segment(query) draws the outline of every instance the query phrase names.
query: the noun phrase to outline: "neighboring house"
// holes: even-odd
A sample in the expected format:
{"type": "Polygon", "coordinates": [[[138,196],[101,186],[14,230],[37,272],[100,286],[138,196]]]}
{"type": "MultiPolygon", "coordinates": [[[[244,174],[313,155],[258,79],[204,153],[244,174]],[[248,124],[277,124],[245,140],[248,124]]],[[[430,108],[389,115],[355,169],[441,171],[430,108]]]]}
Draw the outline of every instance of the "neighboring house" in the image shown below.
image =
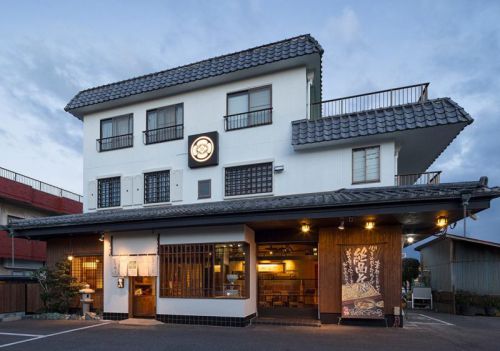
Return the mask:
{"type": "Polygon", "coordinates": [[[48,244],[48,261],[69,258],[83,267],[76,277],[99,290],[97,305],[106,318],[151,317],[165,322],[243,326],[257,315],[312,316],[326,323],[338,321],[338,317],[391,318],[400,305],[402,243],[409,234],[418,240],[463,217],[463,203],[471,214],[488,208],[490,200],[500,195],[500,189],[488,187],[487,179],[458,183],[440,183],[440,172],[425,171],[473,118],[451,98],[428,99],[428,83],[331,100],[322,98],[322,47],[308,34],[262,46],[79,92],[64,109],[84,122],[84,214],[20,221],[11,225],[17,236],[44,239],[48,244]]]}
{"type": "MultiPolygon", "coordinates": [[[[5,226],[13,220],[57,215],[82,213],[82,207],[81,196],[0,167],[0,226],[5,226]]],[[[12,240],[7,231],[0,229],[0,277],[29,276],[31,272],[41,266],[46,260],[46,243],[42,241],[16,238],[12,240]],[[12,255],[12,247],[14,247],[14,255],[12,255]]]]}
{"type": "Polygon", "coordinates": [[[489,295],[500,296],[500,244],[456,235],[447,234],[435,238],[415,248],[420,254],[421,266],[425,276],[429,279],[432,290],[442,296],[462,291],[480,295],[489,295]]]}

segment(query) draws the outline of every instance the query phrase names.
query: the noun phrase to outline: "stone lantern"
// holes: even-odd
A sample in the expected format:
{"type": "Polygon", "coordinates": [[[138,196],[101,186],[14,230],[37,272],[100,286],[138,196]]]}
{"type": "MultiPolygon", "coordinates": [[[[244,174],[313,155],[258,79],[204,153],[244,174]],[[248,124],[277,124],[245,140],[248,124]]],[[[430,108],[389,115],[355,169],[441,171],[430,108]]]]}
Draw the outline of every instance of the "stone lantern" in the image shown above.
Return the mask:
{"type": "Polygon", "coordinates": [[[85,284],[83,289],[79,290],[79,292],[82,296],[80,301],[82,302],[82,309],[83,315],[84,315],[90,311],[90,304],[94,301],[92,298],[92,294],[95,293],[95,290],[91,289],[89,284],[85,284]]]}

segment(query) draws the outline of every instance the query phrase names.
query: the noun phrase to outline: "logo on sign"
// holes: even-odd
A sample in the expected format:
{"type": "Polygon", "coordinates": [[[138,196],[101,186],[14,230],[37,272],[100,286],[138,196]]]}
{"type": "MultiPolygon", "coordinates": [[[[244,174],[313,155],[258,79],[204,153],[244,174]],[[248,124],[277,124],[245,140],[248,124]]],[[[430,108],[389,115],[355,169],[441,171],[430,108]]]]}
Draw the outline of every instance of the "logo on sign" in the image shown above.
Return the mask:
{"type": "Polygon", "coordinates": [[[209,166],[214,166],[218,164],[218,132],[214,132],[204,133],[202,134],[192,135],[188,137],[188,155],[189,157],[188,164],[190,168],[195,168],[209,166]]]}

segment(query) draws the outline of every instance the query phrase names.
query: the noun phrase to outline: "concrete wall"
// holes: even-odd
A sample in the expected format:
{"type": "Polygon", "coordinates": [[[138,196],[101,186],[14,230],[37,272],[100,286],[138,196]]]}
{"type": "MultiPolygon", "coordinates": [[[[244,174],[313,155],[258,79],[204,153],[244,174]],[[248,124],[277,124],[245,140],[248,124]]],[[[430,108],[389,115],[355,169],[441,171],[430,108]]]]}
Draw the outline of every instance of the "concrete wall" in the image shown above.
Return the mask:
{"type": "MultiPolygon", "coordinates": [[[[256,249],[253,230],[243,225],[236,226],[193,228],[165,230],[160,231],[160,245],[195,243],[219,243],[241,241],[249,243],[250,247],[250,297],[246,299],[161,298],[159,293],[160,281],[157,277],[157,314],[209,316],[244,317],[256,313],[257,287],[256,262],[256,249]]],[[[129,278],[125,279],[125,288],[117,288],[117,277],[112,277],[111,235],[106,233],[104,243],[104,312],[129,313],[129,278]]],[[[113,255],[146,254],[153,254],[157,252],[157,233],[147,232],[113,233],[113,255]]],[[[160,270],[158,266],[158,274],[160,270]]]]}
{"type": "MultiPolygon", "coordinates": [[[[149,171],[166,169],[182,171],[182,185],[181,198],[175,204],[223,200],[224,166],[271,161],[276,165],[283,165],[285,170],[279,174],[275,173],[273,195],[278,195],[324,191],[352,187],[352,148],[372,145],[354,144],[310,150],[294,151],[291,145],[291,121],[304,118],[306,114],[306,67],[298,68],[213,87],[88,115],[84,117],[84,192],[86,196],[84,207],[86,211],[96,206],[90,206],[89,194],[95,191],[95,179],[116,176],[122,176],[122,207],[139,207],[143,205],[142,174],[149,171]],[[226,98],[228,93],[272,84],[273,124],[225,132],[223,117],[226,113],[226,98]],[[177,103],[184,103],[184,139],[149,145],[143,145],[143,132],[146,128],[146,110],[177,103]],[[96,149],[96,139],[100,138],[100,120],[132,112],[134,116],[134,147],[99,153],[96,149]],[[188,168],[187,141],[189,135],[212,131],[219,131],[219,166],[192,169],[188,168]],[[197,182],[204,179],[212,179],[212,199],[197,200],[197,182]],[[134,192],[134,196],[125,196],[129,192],[134,192]]],[[[377,186],[394,185],[395,159],[395,143],[388,140],[381,143],[381,182],[358,186],[377,186]]]]}

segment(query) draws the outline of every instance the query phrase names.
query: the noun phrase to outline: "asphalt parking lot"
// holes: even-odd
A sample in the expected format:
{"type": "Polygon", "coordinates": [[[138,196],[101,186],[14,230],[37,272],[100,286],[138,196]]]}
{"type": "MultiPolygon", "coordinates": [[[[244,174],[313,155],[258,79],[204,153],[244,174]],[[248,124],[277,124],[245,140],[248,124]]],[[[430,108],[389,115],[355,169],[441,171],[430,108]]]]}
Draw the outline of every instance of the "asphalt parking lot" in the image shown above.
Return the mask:
{"type": "Polygon", "coordinates": [[[26,320],[0,323],[0,348],[7,350],[86,350],[205,350],[308,350],[416,350],[420,351],[475,350],[498,350],[500,337],[500,318],[454,316],[434,313],[410,313],[405,328],[363,327],[324,325],[320,328],[308,327],[293,327],[258,325],[241,328],[177,325],[163,325],[142,327],[122,325],[114,322],[74,321],[48,321],[26,320]]]}

